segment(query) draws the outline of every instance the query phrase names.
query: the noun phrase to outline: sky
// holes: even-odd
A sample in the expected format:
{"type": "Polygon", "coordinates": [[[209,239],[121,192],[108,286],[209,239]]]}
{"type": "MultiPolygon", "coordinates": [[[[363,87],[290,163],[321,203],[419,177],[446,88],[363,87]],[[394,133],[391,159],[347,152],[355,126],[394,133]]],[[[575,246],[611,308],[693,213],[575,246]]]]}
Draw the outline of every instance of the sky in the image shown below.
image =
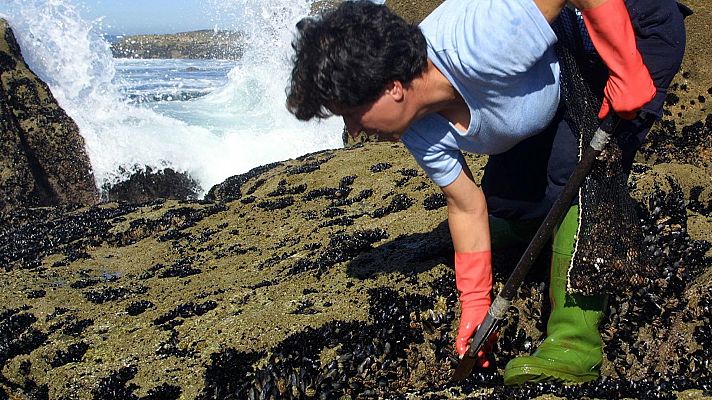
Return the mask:
{"type": "MultiPolygon", "coordinates": [[[[240,12],[235,7],[240,1],[231,0],[13,0],[0,0],[0,13],[12,15],[9,9],[12,3],[16,4],[25,1],[33,1],[35,4],[45,2],[75,5],[84,19],[91,21],[102,18],[102,33],[112,35],[124,35],[158,33],[172,33],[214,28],[223,29],[234,29],[240,12]]],[[[244,2],[258,2],[261,0],[240,0],[244,2]]],[[[384,0],[371,0],[382,4],[384,0]]]]}
{"type": "Polygon", "coordinates": [[[205,29],[211,29],[216,26],[224,28],[230,25],[228,17],[223,14],[218,13],[204,0],[75,0],[85,18],[92,19],[104,16],[103,23],[106,34],[165,33],[171,33],[205,29]]]}
{"type": "MultiPolygon", "coordinates": [[[[232,26],[231,19],[236,17],[214,6],[221,0],[74,0],[59,0],[65,3],[70,3],[75,5],[84,19],[91,20],[104,17],[102,23],[103,33],[112,35],[150,33],[171,33],[214,28],[217,24],[218,28],[225,29],[232,26]]],[[[0,0],[0,13],[9,14],[8,6],[4,0],[0,0]]]]}

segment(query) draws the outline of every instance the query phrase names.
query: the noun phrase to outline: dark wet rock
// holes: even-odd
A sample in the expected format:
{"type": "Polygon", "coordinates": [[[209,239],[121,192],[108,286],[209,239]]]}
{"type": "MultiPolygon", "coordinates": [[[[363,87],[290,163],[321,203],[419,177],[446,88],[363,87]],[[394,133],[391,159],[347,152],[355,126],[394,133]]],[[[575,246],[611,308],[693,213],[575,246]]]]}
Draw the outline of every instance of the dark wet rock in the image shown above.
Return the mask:
{"type": "Polygon", "coordinates": [[[0,213],[24,207],[67,205],[90,205],[98,202],[98,194],[83,139],[76,124],[60,107],[47,86],[27,67],[11,29],[5,21],[0,18],[0,75],[0,165],[0,213]]]}
{"type": "Polygon", "coordinates": [[[105,195],[108,201],[119,201],[131,203],[144,203],[158,199],[196,200],[201,189],[198,182],[185,173],[177,172],[170,168],[157,171],[152,170],[149,166],[144,168],[131,174],[130,178],[115,185],[105,188],[106,193],[105,195]]]}
{"type": "Polygon", "coordinates": [[[206,200],[215,201],[227,201],[239,199],[242,195],[242,186],[248,181],[255,176],[264,173],[282,164],[280,163],[274,163],[257,167],[244,174],[233,176],[221,183],[212,187],[205,197],[206,200]]]}

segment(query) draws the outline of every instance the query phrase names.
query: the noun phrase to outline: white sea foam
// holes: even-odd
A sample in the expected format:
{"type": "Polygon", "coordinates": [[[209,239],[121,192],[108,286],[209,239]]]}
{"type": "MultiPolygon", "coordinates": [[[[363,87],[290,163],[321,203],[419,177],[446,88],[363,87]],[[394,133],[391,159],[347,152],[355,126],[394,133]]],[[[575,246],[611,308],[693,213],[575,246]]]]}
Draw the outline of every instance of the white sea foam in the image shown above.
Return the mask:
{"type": "Polygon", "coordinates": [[[185,101],[171,101],[150,105],[128,99],[121,82],[115,82],[116,66],[106,42],[101,37],[101,21],[83,21],[75,4],[68,0],[11,0],[8,17],[29,65],[49,86],[60,104],[77,123],[84,138],[98,186],[113,184],[124,179],[135,166],[168,167],[188,173],[199,181],[204,190],[232,175],[244,172],[259,165],[295,157],[309,152],[341,146],[341,122],[335,119],[314,123],[299,122],[285,110],[285,90],[289,74],[289,45],[294,24],[309,9],[306,0],[210,1],[205,12],[235,16],[235,26],[221,28],[239,29],[249,34],[249,45],[244,58],[232,69],[221,87],[203,86],[208,95],[185,101]]]}

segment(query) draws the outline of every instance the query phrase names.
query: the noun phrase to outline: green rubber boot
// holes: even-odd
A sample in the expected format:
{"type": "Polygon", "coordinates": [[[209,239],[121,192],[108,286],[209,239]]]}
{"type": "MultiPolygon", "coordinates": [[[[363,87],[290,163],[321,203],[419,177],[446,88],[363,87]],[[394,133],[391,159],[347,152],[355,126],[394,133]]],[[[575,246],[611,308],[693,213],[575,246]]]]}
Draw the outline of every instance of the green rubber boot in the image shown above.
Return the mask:
{"type": "Polygon", "coordinates": [[[491,248],[495,250],[516,246],[525,246],[531,241],[539,226],[542,220],[510,220],[489,215],[489,220],[491,248]]]}
{"type": "Polygon", "coordinates": [[[585,296],[566,293],[567,275],[568,269],[573,252],[577,227],[578,207],[573,205],[569,210],[563,221],[556,231],[553,244],[550,286],[551,312],[547,325],[547,337],[532,355],[512,359],[505,367],[504,384],[513,385],[529,382],[554,381],[573,383],[585,382],[598,378],[602,357],[602,341],[598,328],[607,300],[606,296],[585,296]]]}

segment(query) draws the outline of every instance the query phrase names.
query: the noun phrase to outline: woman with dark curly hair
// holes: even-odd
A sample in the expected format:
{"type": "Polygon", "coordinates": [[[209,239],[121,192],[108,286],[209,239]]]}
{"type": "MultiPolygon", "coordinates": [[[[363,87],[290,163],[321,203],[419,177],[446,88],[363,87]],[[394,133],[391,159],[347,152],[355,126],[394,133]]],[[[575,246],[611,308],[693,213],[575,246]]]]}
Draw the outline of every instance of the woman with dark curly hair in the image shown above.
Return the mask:
{"type": "MultiPolygon", "coordinates": [[[[386,140],[401,140],[447,198],[449,226],[455,251],[456,286],[460,293],[461,313],[455,347],[460,356],[466,352],[469,340],[491,304],[491,251],[493,240],[525,238],[550,208],[577,161],[578,145],[559,107],[559,66],[553,47],[557,39],[550,25],[565,7],[565,0],[446,0],[418,26],[408,24],[384,6],[364,1],[347,1],[322,15],[301,20],[295,41],[291,85],[288,90],[287,108],[299,119],[324,118],[333,115],[342,116],[349,134],[355,135],[362,131],[386,140]],[[491,155],[480,188],[476,183],[460,151],[491,155]]],[[[600,118],[612,111],[631,122],[627,155],[631,159],[654,118],[637,116],[641,109],[648,115],[659,116],[667,87],[678,69],[684,49],[683,17],[674,0],[572,0],[578,21],[606,67],[600,118]]],[[[567,268],[575,240],[578,206],[572,206],[554,237],[550,291],[552,311],[547,328],[547,339],[532,356],[513,359],[505,369],[505,384],[552,379],[578,383],[597,378],[602,358],[602,344],[598,327],[606,298],[565,294],[567,268]]],[[[483,350],[479,355],[479,365],[488,368],[489,362],[483,350]]]]}

